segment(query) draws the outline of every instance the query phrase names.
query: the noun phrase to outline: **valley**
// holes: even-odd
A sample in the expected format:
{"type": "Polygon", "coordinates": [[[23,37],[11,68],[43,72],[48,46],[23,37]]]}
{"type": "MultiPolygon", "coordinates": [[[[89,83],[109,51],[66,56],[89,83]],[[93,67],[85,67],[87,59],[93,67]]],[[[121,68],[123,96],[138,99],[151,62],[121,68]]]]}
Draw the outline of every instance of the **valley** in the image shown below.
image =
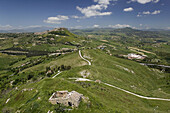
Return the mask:
{"type": "Polygon", "coordinates": [[[170,35],[160,33],[158,32],[142,31],[129,28],[115,29],[107,29],[71,30],[64,28],[57,28],[49,31],[34,33],[4,33],[0,34],[0,66],[0,110],[3,112],[20,112],[24,113],[31,112],[63,112],[80,113],[78,112],[87,113],[85,112],[91,113],[98,112],[96,113],[109,112],[113,113],[126,112],[133,112],[137,113],[150,112],[155,112],[166,113],[170,112],[170,67],[169,53],[170,35]],[[74,108],[70,106],[65,106],[61,104],[50,104],[49,99],[54,92],[59,91],[64,91],[66,90],[70,92],[75,91],[81,94],[88,99],[82,100],[78,107],[74,108]],[[145,56],[146,57],[142,59],[123,57],[130,54],[145,56]]]}

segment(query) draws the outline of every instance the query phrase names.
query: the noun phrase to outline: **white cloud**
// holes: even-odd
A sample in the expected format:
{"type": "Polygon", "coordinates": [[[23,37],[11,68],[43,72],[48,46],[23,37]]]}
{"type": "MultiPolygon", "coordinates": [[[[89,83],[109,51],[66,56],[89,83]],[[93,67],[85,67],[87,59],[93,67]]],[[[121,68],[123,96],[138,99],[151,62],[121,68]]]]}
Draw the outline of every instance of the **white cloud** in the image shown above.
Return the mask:
{"type": "Polygon", "coordinates": [[[9,25],[0,25],[0,30],[9,30],[13,28],[13,26],[9,25]]]}
{"type": "Polygon", "coordinates": [[[125,24],[117,24],[115,25],[110,25],[107,27],[116,28],[123,28],[128,27],[132,27],[132,26],[125,24]]]}
{"type": "Polygon", "coordinates": [[[137,17],[141,17],[143,15],[138,14],[137,17]]]}
{"type": "Polygon", "coordinates": [[[159,10],[154,10],[156,11],[152,12],[152,15],[155,15],[161,13],[161,11],[159,10]]]}
{"type": "Polygon", "coordinates": [[[72,16],[70,17],[72,18],[79,19],[79,16],[74,15],[72,16]]]}
{"type": "Polygon", "coordinates": [[[157,3],[161,0],[153,0],[154,3],[157,3]]]}
{"type": "MultiPolygon", "coordinates": [[[[26,28],[31,28],[42,27],[42,25],[33,25],[25,27],[26,28]]],[[[22,26],[22,28],[23,28],[23,27],[22,26]]]]}
{"type": "Polygon", "coordinates": [[[67,16],[59,15],[55,17],[48,17],[48,19],[43,21],[46,23],[57,24],[61,24],[61,21],[68,20],[70,18],[67,16]]]}
{"type": "Polygon", "coordinates": [[[145,11],[141,14],[148,15],[152,13],[149,11],[145,11]]]}
{"type": "Polygon", "coordinates": [[[98,3],[96,5],[92,5],[85,8],[82,8],[78,6],[76,7],[78,11],[79,10],[82,14],[85,14],[83,15],[87,18],[95,16],[99,16],[110,15],[113,13],[111,12],[102,12],[102,10],[106,10],[108,8],[108,4],[109,5],[111,0],[95,0],[93,1],[98,3]]]}
{"type": "Polygon", "coordinates": [[[127,3],[132,2],[137,2],[141,4],[145,4],[150,2],[157,3],[161,0],[132,0],[127,3]]]}
{"type": "Polygon", "coordinates": [[[148,11],[145,11],[141,14],[148,15],[155,15],[160,13],[162,11],[158,10],[156,10],[152,12],[148,11]]]}
{"type": "Polygon", "coordinates": [[[148,11],[144,11],[141,13],[140,11],[137,16],[138,17],[142,17],[142,15],[156,15],[161,13],[161,11],[160,10],[156,10],[152,12],[148,11]]]}
{"type": "Polygon", "coordinates": [[[94,28],[96,28],[100,27],[100,25],[93,25],[94,28]]]}
{"type": "Polygon", "coordinates": [[[126,12],[129,12],[135,10],[131,7],[127,8],[126,8],[122,11],[126,12]]]}
{"type": "Polygon", "coordinates": [[[73,15],[71,16],[70,17],[70,18],[77,19],[84,19],[86,17],[82,16],[73,15]]]}
{"type": "Polygon", "coordinates": [[[94,0],[94,2],[98,2],[96,3],[104,5],[109,5],[110,4],[110,0],[94,0]]]}

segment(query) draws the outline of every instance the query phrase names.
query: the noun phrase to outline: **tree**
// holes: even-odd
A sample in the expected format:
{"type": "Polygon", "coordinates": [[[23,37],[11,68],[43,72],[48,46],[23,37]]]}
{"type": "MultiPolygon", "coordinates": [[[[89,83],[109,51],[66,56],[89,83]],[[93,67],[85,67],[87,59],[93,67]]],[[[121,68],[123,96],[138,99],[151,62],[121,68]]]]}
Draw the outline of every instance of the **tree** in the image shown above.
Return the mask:
{"type": "Polygon", "coordinates": [[[63,65],[61,65],[61,71],[64,71],[65,70],[65,66],[63,65]]]}
{"type": "Polygon", "coordinates": [[[52,69],[48,66],[46,68],[46,72],[52,69]]]}
{"type": "Polygon", "coordinates": [[[10,107],[6,107],[2,109],[2,113],[10,113],[14,112],[14,109],[10,107]]]}
{"type": "Polygon", "coordinates": [[[33,78],[34,75],[31,73],[28,75],[27,74],[27,78],[29,81],[32,77],[33,78]]]}
{"type": "Polygon", "coordinates": [[[71,68],[71,66],[67,66],[66,69],[66,70],[70,70],[71,68]]]}

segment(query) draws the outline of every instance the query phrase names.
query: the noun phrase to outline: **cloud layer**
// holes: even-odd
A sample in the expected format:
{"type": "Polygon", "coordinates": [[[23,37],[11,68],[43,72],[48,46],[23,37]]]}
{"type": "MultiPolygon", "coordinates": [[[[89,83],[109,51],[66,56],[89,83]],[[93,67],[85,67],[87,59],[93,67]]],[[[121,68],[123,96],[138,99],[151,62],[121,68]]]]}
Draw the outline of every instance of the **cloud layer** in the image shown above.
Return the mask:
{"type": "Polygon", "coordinates": [[[118,24],[114,25],[110,25],[107,27],[116,28],[120,28],[131,27],[130,25],[126,24],[118,24]]]}
{"type": "Polygon", "coordinates": [[[8,30],[14,28],[10,25],[0,25],[0,30],[8,30]]]}
{"type": "Polygon", "coordinates": [[[99,25],[93,25],[93,28],[97,28],[101,26],[99,25]]]}

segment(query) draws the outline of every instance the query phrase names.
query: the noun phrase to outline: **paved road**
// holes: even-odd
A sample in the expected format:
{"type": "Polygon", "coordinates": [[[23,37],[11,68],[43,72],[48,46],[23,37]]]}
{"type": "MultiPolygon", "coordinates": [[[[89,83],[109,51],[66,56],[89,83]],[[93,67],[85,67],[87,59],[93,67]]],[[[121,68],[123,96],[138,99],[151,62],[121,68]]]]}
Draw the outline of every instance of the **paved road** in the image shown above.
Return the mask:
{"type": "Polygon", "coordinates": [[[62,71],[58,71],[58,72],[55,76],[51,77],[54,78],[60,74],[62,73],[62,71]]]}
{"type": "Polygon", "coordinates": [[[104,84],[111,87],[115,88],[122,91],[135,96],[143,99],[152,100],[157,100],[170,101],[170,99],[159,98],[149,97],[142,96],[131,92],[123,89],[115,86],[107,83],[102,83],[104,84]]]}
{"type": "Polygon", "coordinates": [[[141,65],[152,66],[157,66],[166,68],[170,68],[170,66],[161,65],[153,64],[140,63],[141,65]]]}
{"type": "MultiPolygon", "coordinates": [[[[115,88],[124,92],[132,95],[143,99],[152,100],[159,100],[166,101],[170,101],[170,99],[158,98],[151,97],[147,97],[140,95],[134,93],[123,89],[115,86],[107,83],[101,82],[102,83],[108,86],[115,88]]],[[[91,62],[86,59],[82,57],[81,52],[81,50],[79,50],[79,55],[83,60],[87,61],[90,66],[91,64],[91,62]]],[[[61,72],[56,75],[54,77],[60,74],[61,72]]],[[[89,79],[87,80],[92,81],[94,80],[89,80],[89,79]]],[[[83,78],[82,77],[82,79],[83,79],[83,78]]]]}
{"type": "MultiPolygon", "coordinates": [[[[149,97],[142,96],[131,92],[123,89],[115,86],[107,83],[101,82],[102,83],[108,86],[115,88],[124,92],[132,95],[143,99],[152,100],[159,100],[166,101],[170,101],[170,99],[159,98],[149,97]]],[[[93,80],[82,78],[68,78],[71,79],[76,79],[76,81],[90,81],[95,82],[93,80]]]]}
{"type": "Polygon", "coordinates": [[[91,62],[86,59],[83,57],[82,58],[81,50],[79,50],[79,55],[81,58],[87,62],[88,62],[88,65],[91,65],[91,62]]]}

